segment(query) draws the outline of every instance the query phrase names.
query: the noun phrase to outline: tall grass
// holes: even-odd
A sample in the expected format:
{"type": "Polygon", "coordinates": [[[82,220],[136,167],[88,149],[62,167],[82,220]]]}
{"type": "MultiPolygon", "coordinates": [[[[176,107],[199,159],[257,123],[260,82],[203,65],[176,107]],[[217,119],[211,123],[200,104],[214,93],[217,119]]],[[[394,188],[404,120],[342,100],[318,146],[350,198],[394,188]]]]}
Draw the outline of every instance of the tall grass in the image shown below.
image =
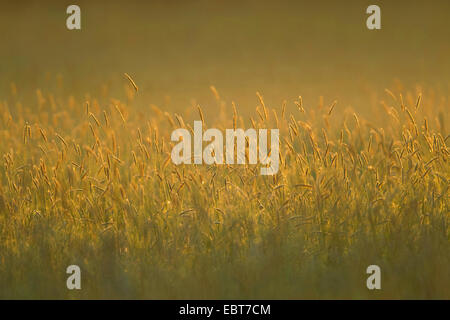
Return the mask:
{"type": "Polygon", "coordinates": [[[372,119],[363,119],[357,112],[336,102],[307,103],[301,98],[272,107],[265,104],[260,92],[254,99],[259,104],[251,117],[240,113],[240,104],[223,101],[216,89],[211,87],[218,105],[207,107],[217,115],[209,120],[200,106],[193,105],[183,114],[171,114],[153,105],[144,107],[133,103],[138,88],[131,77],[126,75],[131,84],[123,101],[111,98],[106,104],[93,97],[83,99],[37,90],[34,100],[23,99],[15,86],[0,99],[0,150],[3,160],[0,173],[0,298],[446,298],[450,298],[449,193],[449,138],[445,112],[449,107],[448,101],[432,91],[402,93],[389,90],[372,112],[372,119]],[[170,132],[179,126],[192,130],[191,124],[200,117],[205,127],[228,128],[280,128],[280,170],[276,176],[261,176],[256,165],[172,165],[170,132]],[[372,264],[380,265],[382,272],[382,291],[369,291],[366,287],[366,267],[372,264]],[[66,287],[66,266],[78,264],[82,271],[82,291],[69,291],[66,287]]]}

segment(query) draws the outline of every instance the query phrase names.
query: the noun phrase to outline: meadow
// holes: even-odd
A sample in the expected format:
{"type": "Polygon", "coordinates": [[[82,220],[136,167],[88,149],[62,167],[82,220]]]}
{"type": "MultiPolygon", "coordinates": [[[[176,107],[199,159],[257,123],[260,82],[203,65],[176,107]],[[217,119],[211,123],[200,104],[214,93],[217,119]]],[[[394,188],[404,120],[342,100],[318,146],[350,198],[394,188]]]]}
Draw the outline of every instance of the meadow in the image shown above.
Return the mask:
{"type": "MultiPolygon", "coordinates": [[[[407,12],[387,3],[383,28],[391,28],[392,33],[367,34],[357,6],[349,9],[347,24],[342,22],[343,8],[308,7],[320,18],[313,20],[305,7],[268,5],[195,2],[189,9],[158,3],[145,12],[153,19],[145,20],[137,2],[126,10],[117,4],[107,10],[103,28],[87,21],[79,34],[57,28],[60,19],[64,28],[64,6],[52,5],[50,10],[39,9],[37,3],[7,7],[0,16],[0,24],[17,24],[16,33],[8,32],[0,57],[5,64],[0,83],[0,298],[72,299],[76,298],[199,299],[399,299],[450,299],[450,202],[449,193],[450,161],[448,116],[449,104],[449,70],[446,19],[434,19],[424,3],[407,12]],[[260,176],[260,165],[174,165],[171,160],[171,132],[179,127],[191,130],[195,120],[203,120],[203,128],[280,129],[280,165],[276,176],[260,176]],[[82,290],[66,289],[66,267],[75,264],[82,269],[82,290]],[[367,290],[367,266],[379,265],[382,273],[382,290],[367,290]],[[422,13],[422,30],[413,34],[406,32],[417,12],[422,13]],[[38,28],[27,28],[40,16],[45,18],[38,28]],[[47,42],[38,40],[50,31],[52,38],[47,42]],[[398,18],[404,26],[392,27],[398,18]]],[[[81,2],[84,21],[105,14],[105,8],[81,2]]],[[[442,3],[437,15],[443,15],[449,4],[442,3]]]]}
{"type": "MultiPolygon", "coordinates": [[[[1,171],[1,280],[3,297],[211,298],[270,298],[370,297],[365,284],[365,268],[371,264],[381,265],[385,277],[383,290],[374,297],[448,298],[449,228],[449,156],[443,111],[436,106],[437,101],[408,93],[405,97],[389,92],[380,111],[384,127],[358,117],[357,113],[347,109],[341,122],[334,119],[338,103],[305,106],[299,96],[296,113],[286,112],[286,105],[268,109],[261,98],[254,117],[246,122],[239,114],[238,107],[229,108],[214,89],[222,116],[214,125],[218,127],[280,128],[280,170],[275,176],[261,176],[257,165],[174,165],[170,160],[170,130],[190,125],[181,115],[167,113],[154,106],[147,112],[133,107],[134,88],[130,87],[128,104],[115,99],[103,110],[95,100],[80,101],[70,98],[61,106],[51,93],[36,92],[35,113],[18,105],[13,113],[4,102],[0,105],[3,164],[1,171]],[[83,290],[74,294],[65,288],[65,267],[76,262],[83,271],[83,290]]],[[[12,86],[11,99],[17,94],[12,86]]]]}

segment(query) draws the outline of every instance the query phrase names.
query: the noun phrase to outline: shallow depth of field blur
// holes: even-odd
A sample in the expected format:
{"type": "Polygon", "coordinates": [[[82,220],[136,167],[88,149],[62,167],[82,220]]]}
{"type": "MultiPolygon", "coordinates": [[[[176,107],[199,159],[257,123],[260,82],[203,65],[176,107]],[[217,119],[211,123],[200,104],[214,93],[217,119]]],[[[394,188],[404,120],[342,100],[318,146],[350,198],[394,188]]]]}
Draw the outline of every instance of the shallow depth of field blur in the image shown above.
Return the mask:
{"type": "Polygon", "coordinates": [[[450,2],[444,1],[281,1],[121,1],[11,1],[0,4],[0,270],[0,298],[142,298],[146,299],[283,298],[365,298],[450,299],[449,153],[450,63],[450,2]],[[202,115],[208,128],[280,128],[280,170],[276,176],[259,176],[259,165],[174,165],[170,160],[170,134],[175,128],[192,126],[202,115]],[[81,8],[82,31],[66,30],[66,6],[77,3],[81,8]],[[381,5],[382,30],[371,31],[366,28],[366,7],[371,4],[381,5]],[[373,264],[381,266],[383,290],[366,289],[366,267],[373,264]],[[82,291],[66,289],[66,266],[79,265],[82,271],[82,291]],[[137,93],[123,74],[128,73],[139,87],[137,93]]]}

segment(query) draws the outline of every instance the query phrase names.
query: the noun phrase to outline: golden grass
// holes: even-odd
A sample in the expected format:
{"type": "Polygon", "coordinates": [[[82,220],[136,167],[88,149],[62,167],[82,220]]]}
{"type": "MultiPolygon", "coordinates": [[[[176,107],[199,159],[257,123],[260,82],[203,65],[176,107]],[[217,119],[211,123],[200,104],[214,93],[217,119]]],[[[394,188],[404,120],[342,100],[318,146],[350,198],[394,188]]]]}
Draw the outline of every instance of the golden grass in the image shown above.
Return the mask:
{"type": "Polygon", "coordinates": [[[321,98],[318,106],[305,103],[302,98],[271,109],[258,92],[256,115],[244,120],[235,102],[228,104],[222,100],[216,88],[211,89],[217,101],[217,117],[209,122],[200,106],[194,106],[205,126],[221,128],[280,128],[280,170],[276,176],[260,176],[258,166],[240,165],[201,166],[197,165],[174,166],[170,160],[170,132],[178,127],[187,127],[192,133],[193,113],[171,115],[156,106],[144,107],[133,104],[138,85],[125,73],[133,88],[127,88],[128,103],[113,99],[103,106],[94,97],[84,101],[69,97],[56,97],[50,92],[37,91],[35,101],[20,102],[16,87],[0,104],[0,151],[4,159],[0,172],[0,298],[69,298],[450,298],[449,193],[449,142],[445,119],[449,102],[427,94],[398,93],[387,90],[387,102],[380,103],[369,122],[336,101],[326,105],[321,98]],[[372,292],[365,287],[366,269],[369,264],[379,264],[382,271],[382,291],[372,292]],[[82,291],[67,291],[65,268],[75,263],[82,268],[82,291]]]}

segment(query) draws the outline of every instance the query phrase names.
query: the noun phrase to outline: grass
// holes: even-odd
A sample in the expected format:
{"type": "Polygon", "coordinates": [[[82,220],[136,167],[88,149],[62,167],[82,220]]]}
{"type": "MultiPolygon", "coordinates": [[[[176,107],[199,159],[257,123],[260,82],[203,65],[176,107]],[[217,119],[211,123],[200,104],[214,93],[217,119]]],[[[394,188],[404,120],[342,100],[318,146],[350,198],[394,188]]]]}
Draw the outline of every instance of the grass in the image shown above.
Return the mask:
{"type": "Polygon", "coordinates": [[[201,298],[414,298],[450,299],[449,192],[449,138],[446,123],[448,101],[431,89],[404,93],[387,91],[383,101],[374,106],[370,120],[358,116],[358,112],[334,102],[305,103],[301,98],[274,107],[266,106],[263,96],[257,92],[258,106],[253,114],[242,115],[238,104],[223,101],[216,89],[212,88],[217,104],[209,107],[216,115],[208,119],[198,105],[192,105],[182,114],[170,114],[153,105],[145,108],[135,102],[138,87],[127,74],[130,84],[122,101],[113,98],[102,104],[94,96],[81,98],[37,90],[34,99],[22,98],[14,83],[0,101],[0,151],[3,161],[0,171],[0,298],[201,298]],[[201,117],[206,127],[227,128],[280,128],[280,170],[276,176],[260,176],[258,166],[240,165],[172,165],[170,134],[177,127],[188,127],[201,117]],[[372,264],[380,265],[382,272],[382,291],[369,291],[366,287],[366,267],[372,264]],[[66,290],[66,266],[78,264],[82,271],[82,291],[66,290]]]}

